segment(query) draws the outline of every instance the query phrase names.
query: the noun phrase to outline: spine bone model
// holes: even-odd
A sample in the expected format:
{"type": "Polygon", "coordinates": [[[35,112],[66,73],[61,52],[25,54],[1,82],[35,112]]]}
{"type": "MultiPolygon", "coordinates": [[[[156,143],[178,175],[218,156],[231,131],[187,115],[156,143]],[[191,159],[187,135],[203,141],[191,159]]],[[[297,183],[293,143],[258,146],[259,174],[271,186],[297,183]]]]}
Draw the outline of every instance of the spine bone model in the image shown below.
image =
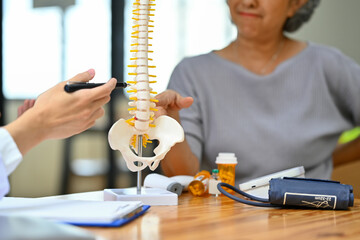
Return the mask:
{"type": "MultiPolygon", "coordinates": [[[[152,38],[148,35],[154,31],[152,30],[148,30],[155,26],[148,24],[153,22],[149,17],[154,15],[151,11],[156,10],[150,7],[154,6],[153,1],[134,1],[133,19],[134,23],[133,28],[131,50],[132,56],[130,60],[134,62],[129,67],[134,69],[134,71],[128,74],[134,76],[133,80],[127,83],[134,84],[128,92],[133,93],[130,97],[131,102],[128,104],[133,107],[129,109],[129,113],[135,116],[127,121],[127,122],[134,127],[138,134],[143,134],[143,142],[146,147],[148,136],[146,133],[149,129],[149,127],[154,127],[152,123],[154,115],[155,107],[155,102],[158,100],[151,98],[151,94],[157,94],[149,87],[150,83],[156,83],[156,81],[149,81],[150,77],[154,78],[157,76],[149,74],[149,68],[156,68],[148,64],[152,59],[148,57],[150,52],[149,47],[150,45],[148,40],[152,38]]],[[[135,134],[132,142],[133,147],[136,147],[135,134]]]]}
{"type": "Polygon", "coordinates": [[[132,171],[139,171],[143,169],[147,166],[152,170],[156,169],[160,162],[173,145],[184,140],[184,133],[180,124],[175,120],[166,116],[161,116],[154,120],[154,111],[156,111],[156,104],[157,100],[152,97],[152,94],[156,94],[149,85],[157,81],[148,79],[157,77],[149,73],[149,69],[156,68],[148,63],[152,61],[148,54],[153,52],[148,48],[152,46],[148,41],[152,39],[151,34],[153,32],[154,22],[151,18],[154,14],[155,0],[135,0],[133,4],[132,18],[133,22],[131,38],[132,38],[130,53],[132,52],[130,69],[133,70],[128,74],[134,79],[127,81],[131,86],[131,90],[127,91],[131,94],[129,98],[129,113],[134,116],[127,120],[121,119],[116,122],[109,131],[108,137],[111,148],[121,152],[127,164],[127,167],[132,171]],[[159,144],[154,150],[155,156],[149,157],[138,156],[139,142],[142,143],[142,147],[146,148],[148,143],[155,139],[159,140],[159,144]],[[134,162],[141,163],[137,165],[134,162]]]}

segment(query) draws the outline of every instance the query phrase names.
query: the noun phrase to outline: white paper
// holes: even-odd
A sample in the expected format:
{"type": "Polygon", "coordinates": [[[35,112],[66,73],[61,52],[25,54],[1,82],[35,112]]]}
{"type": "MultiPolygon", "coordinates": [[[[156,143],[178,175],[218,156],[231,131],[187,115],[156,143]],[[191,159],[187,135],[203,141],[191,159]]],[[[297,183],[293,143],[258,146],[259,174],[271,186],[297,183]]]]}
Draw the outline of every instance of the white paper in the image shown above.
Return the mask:
{"type": "Polygon", "coordinates": [[[54,199],[20,198],[15,198],[7,197],[0,200],[0,215],[5,215],[28,216],[44,218],[63,222],[80,223],[110,223],[117,219],[120,219],[142,206],[141,201],[90,201],[76,200],[54,199]]]}

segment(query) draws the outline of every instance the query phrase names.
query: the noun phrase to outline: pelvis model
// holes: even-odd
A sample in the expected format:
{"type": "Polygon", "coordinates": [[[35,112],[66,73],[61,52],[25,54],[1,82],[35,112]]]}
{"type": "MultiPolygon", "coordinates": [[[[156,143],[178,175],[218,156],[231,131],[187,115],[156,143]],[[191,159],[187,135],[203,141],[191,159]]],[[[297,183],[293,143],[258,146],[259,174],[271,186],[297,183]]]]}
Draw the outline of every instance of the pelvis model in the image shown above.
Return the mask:
{"type": "Polygon", "coordinates": [[[152,91],[150,84],[156,83],[156,81],[149,81],[149,78],[154,78],[157,76],[149,74],[149,70],[156,67],[148,64],[153,60],[148,55],[153,52],[149,50],[149,40],[153,38],[150,35],[154,26],[151,18],[154,14],[155,0],[135,0],[133,4],[133,26],[131,49],[132,56],[130,60],[133,62],[129,66],[133,71],[128,74],[134,78],[128,82],[131,86],[128,92],[131,93],[129,105],[130,105],[129,112],[133,117],[127,120],[121,119],[116,122],[109,131],[108,137],[109,143],[112,149],[120,151],[125,159],[127,166],[131,171],[140,171],[148,166],[151,170],[155,170],[158,166],[160,162],[173,145],[184,140],[184,133],[180,124],[175,120],[167,116],[160,116],[154,120],[154,113],[157,100],[150,95],[157,93],[152,91]],[[145,148],[150,141],[155,139],[159,141],[159,145],[154,150],[155,157],[143,157],[138,153],[139,143],[145,148]]]}

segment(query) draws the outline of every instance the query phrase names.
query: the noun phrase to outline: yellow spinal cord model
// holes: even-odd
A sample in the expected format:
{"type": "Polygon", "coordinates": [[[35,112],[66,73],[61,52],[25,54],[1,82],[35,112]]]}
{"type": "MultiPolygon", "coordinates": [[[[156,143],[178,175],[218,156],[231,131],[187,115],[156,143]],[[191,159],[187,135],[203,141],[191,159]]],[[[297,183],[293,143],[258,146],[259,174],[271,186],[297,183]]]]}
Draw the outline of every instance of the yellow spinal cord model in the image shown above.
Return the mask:
{"type": "Polygon", "coordinates": [[[157,111],[156,106],[157,100],[152,97],[152,94],[156,94],[149,85],[156,82],[155,80],[149,81],[157,76],[149,74],[149,69],[156,67],[148,63],[152,61],[148,54],[153,52],[149,48],[149,40],[153,39],[150,35],[153,33],[154,23],[151,19],[154,14],[155,0],[135,0],[133,4],[133,14],[132,18],[133,22],[131,38],[132,38],[131,49],[131,63],[128,67],[132,70],[128,73],[133,79],[127,81],[131,86],[128,92],[131,93],[129,100],[129,113],[134,116],[127,120],[121,119],[116,122],[109,131],[109,143],[112,148],[120,151],[125,159],[128,168],[132,171],[139,171],[148,166],[151,170],[155,170],[163,158],[173,145],[184,140],[184,133],[182,128],[176,120],[166,116],[161,116],[154,120],[154,111],[157,111]],[[154,150],[155,156],[151,157],[137,156],[139,140],[138,142],[139,135],[142,139],[142,147],[146,147],[148,142],[149,144],[153,138],[159,140],[159,144],[154,150]],[[142,164],[136,166],[135,162],[141,162],[142,164]]]}

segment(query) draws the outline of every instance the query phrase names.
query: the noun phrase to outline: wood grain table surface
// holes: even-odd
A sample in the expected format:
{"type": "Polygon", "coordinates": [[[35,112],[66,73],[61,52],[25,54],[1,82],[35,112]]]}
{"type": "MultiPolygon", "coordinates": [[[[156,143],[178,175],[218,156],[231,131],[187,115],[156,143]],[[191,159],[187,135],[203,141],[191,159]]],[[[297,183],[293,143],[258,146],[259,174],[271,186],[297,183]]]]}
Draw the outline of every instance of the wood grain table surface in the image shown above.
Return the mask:
{"type": "Polygon", "coordinates": [[[187,192],[179,197],[179,204],[176,206],[153,206],[141,217],[121,227],[115,228],[101,228],[89,227],[85,228],[101,237],[111,240],[118,239],[141,240],[139,239],[150,240],[167,239],[176,240],[197,239],[201,240],[206,239],[216,239],[220,240],[237,239],[247,240],[254,239],[301,239],[305,240],[314,239],[360,239],[360,199],[356,199],[354,206],[346,210],[281,209],[275,208],[263,208],[245,205],[234,201],[224,196],[214,197],[215,196],[199,197],[194,197],[187,192]]]}

